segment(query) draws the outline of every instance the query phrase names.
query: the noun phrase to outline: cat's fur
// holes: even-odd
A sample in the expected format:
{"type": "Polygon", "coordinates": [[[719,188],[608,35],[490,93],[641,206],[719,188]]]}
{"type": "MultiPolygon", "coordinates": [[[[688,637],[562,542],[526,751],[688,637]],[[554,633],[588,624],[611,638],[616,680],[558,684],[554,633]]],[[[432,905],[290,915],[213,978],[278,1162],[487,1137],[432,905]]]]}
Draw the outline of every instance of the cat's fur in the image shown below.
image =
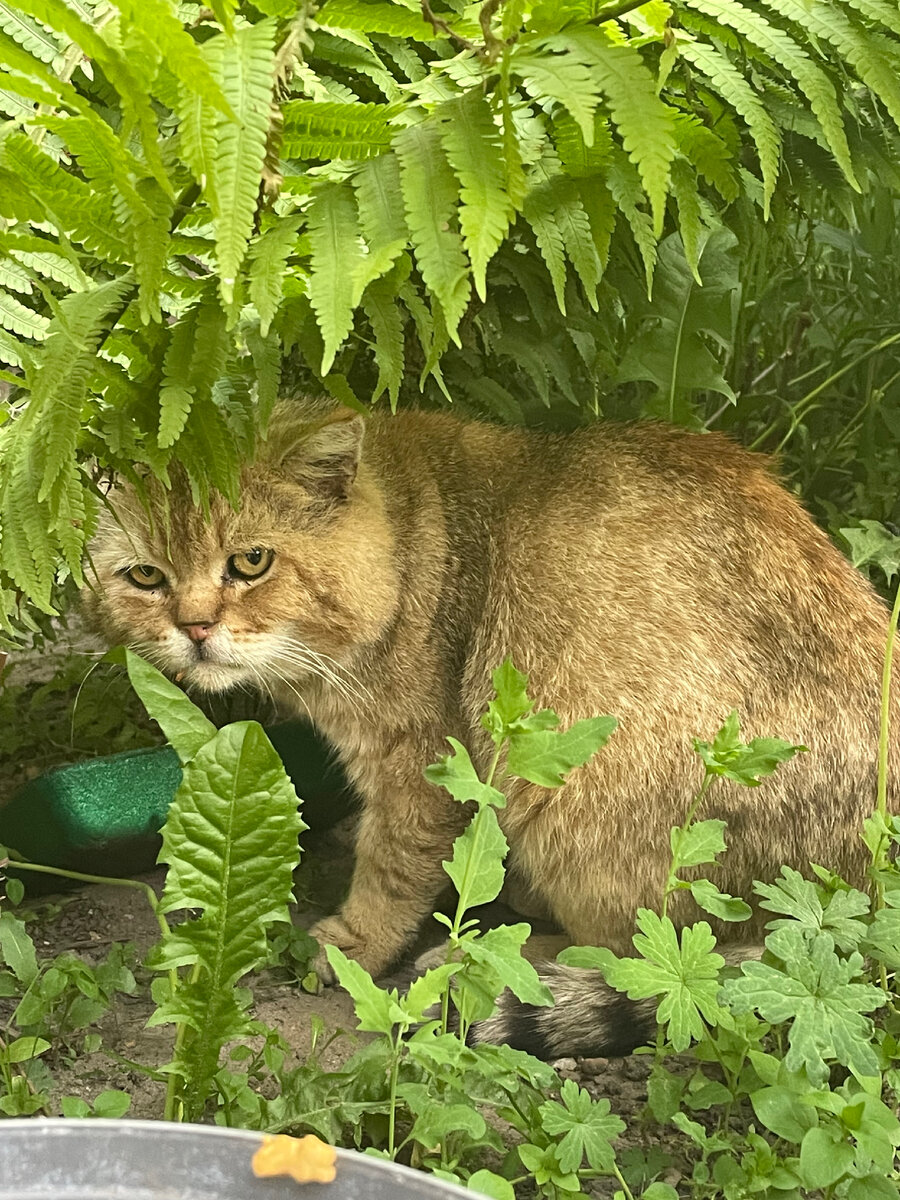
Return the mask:
{"type": "MultiPolygon", "coordinates": [[[[310,429],[285,406],[256,464],[245,469],[241,512],[215,498],[208,522],[176,485],[168,540],[160,491],[151,488],[156,533],[128,487],[114,501],[124,531],[106,517],[91,551],[97,579],[85,602],[109,641],[127,643],[190,687],[213,690],[257,682],[315,721],[334,744],[364,799],[352,888],[342,911],[313,930],[379,974],[403,951],[447,879],[441,865],[466,819],[465,809],[423,778],[423,767],[447,753],[446,735],[463,740],[482,769],[491,748],[478,720],[491,694],[490,673],[507,654],[525,672],[537,706],[555,708],[564,724],[605,712],[620,723],[605,750],[554,792],[516,781],[501,819],[514,862],[575,942],[629,949],[636,906],[657,904],[667,872],[669,827],[682,821],[702,775],[690,737],[710,738],[736,707],[746,738],[773,734],[810,747],[756,789],[718,783],[700,815],[725,818],[729,848],[714,878],[723,890],[750,898],[754,878],[772,878],[780,864],[823,863],[859,878],[866,858],[858,829],[874,798],[881,662],[888,619],[881,601],[758,458],[719,435],[697,435],[656,424],[598,425],[564,437],[462,422],[450,416],[412,412],[362,419],[342,412],[310,429]],[[253,546],[276,551],[271,570],[251,585],[222,580],[226,557],[253,546]],[[162,568],[170,585],[150,593],[126,583],[121,570],[141,562],[162,568]],[[202,652],[178,626],[209,625],[202,652]]],[[[676,892],[671,911],[676,920],[697,918],[689,897],[676,892]]],[[[891,753],[891,798],[897,793],[897,743],[891,753]]]]}

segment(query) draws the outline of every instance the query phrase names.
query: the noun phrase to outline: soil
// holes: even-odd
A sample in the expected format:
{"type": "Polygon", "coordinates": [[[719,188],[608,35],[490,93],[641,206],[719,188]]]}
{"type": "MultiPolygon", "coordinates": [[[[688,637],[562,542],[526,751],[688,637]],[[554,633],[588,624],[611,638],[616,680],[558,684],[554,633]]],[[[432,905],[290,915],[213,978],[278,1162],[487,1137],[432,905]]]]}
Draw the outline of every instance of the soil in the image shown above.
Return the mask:
{"type": "MultiPolygon", "coordinates": [[[[48,751],[47,730],[67,721],[77,687],[97,652],[76,623],[60,641],[12,658],[5,679],[0,675],[0,706],[7,687],[7,723],[10,711],[35,724],[33,744],[21,733],[10,741],[12,730],[0,720],[0,808],[19,785],[59,761],[103,752],[103,742],[118,749],[159,739],[136,706],[122,714],[124,725],[92,747],[86,734],[80,747],[58,743],[48,751]],[[77,683],[52,690],[62,668],[77,683]],[[32,706],[38,687],[49,682],[51,691],[32,706]],[[5,744],[15,745],[15,754],[3,753],[5,744]]],[[[133,1096],[129,1117],[161,1119],[165,1085],[128,1066],[128,1061],[158,1066],[171,1056],[171,1028],[145,1026],[153,1006],[145,985],[134,996],[120,995],[99,1025],[103,1041],[100,1051],[53,1063],[54,1101],[67,1094],[91,1101],[106,1088],[121,1088],[133,1096]]],[[[144,897],[136,890],[106,885],[94,885],[39,899],[39,918],[30,928],[41,957],[72,951],[94,963],[103,959],[113,943],[134,942],[137,961],[158,938],[158,927],[144,897]]],[[[360,1044],[350,997],[338,988],[311,994],[269,972],[254,980],[255,1016],[278,1030],[292,1048],[297,1064],[309,1053],[312,1018],[319,1017],[325,1028],[317,1058],[322,1069],[337,1071],[360,1044]]],[[[632,1132],[640,1130],[639,1114],[646,1098],[647,1059],[636,1057],[624,1059],[561,1059],[555,1065],[561,1077],[575,1079],[596,1097],[606,1096],[632,1132]]],[[[330,906],[347,884],[352,866],[352,826],[346,819],[329,830],[304,838],[305,891],[330,906]],[[315,881],[328,881],[326,897],[315,881]]],[[[549,940],[546,932],[534,938],[527,951],[531,958],[552,957],[563,941],[558,937],[549,940]]],[[[412,957],[440,939],[440,927],[434,922],[395,977],[408,982],[412,957]]],[[[482,915],[487,923],[517,918],[499,904],[482,915]]],[[[162,868],[138,876],[160,893],[164,878],[162,868]]],[[[319,914],[311,908],[297,912],[297,922],[307,927],[319,914]]],[[[612,1195],[604,1184],[597,1184],[595,1196],[612,1195]]]]}

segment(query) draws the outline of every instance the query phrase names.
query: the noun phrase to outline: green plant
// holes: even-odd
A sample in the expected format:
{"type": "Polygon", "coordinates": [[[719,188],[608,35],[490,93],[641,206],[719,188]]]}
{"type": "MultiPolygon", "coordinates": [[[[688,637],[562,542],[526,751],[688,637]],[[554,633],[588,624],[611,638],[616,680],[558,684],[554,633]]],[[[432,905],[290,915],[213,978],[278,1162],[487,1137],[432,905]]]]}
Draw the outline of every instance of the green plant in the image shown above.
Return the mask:
{"type": "Polygon", "coordinates": [[[896,80],[900,27],[890,5],[870,0],[833,0],[822,13],[796,1],[683,0],[670,4],[528,3],[416,6],[409,0],[326,0],[325,4],[217,0],[210,10],[159,0],[70,7],[61,0],[24,0],[0,13],[1,104],[9,119],[0,132],[0,345],[9,393],[0,406],[0,611],[9,631],[33,625],[28,606],[50,613],[66,576],[81,581],[83,552],[103,496],[96,471],[165,478],[177,460],[187,472],[201,501],[211,487],[236,500],[238,472],[279,393],[283,356],[292,355],[291,381],[351,403],[387,393],[394,404],[424,391],[429,403],[451,398],[503,419],[575,422],[596,411],[606,384],[619,381],[622,405],[697,420],[688,396],[739,395],[723,374],[728,322],[701,316],[695,295],[690,327],[676,321],[679,351],[666,362],[640,348],[654,322],[671,335],[665,291],[718,272],[706,259],[723,222],[740,228],[737,256],[746,264],[769,213],[783,234],[791,206],[806,214],[825,193],[839,206],[862,190],[881,196],[890,180],[900,102],[896,80]],[[658,312],[630,319],[633,297],[654,272],[659,238],[678,230],[684,260],[664,262],[658,312]]]}

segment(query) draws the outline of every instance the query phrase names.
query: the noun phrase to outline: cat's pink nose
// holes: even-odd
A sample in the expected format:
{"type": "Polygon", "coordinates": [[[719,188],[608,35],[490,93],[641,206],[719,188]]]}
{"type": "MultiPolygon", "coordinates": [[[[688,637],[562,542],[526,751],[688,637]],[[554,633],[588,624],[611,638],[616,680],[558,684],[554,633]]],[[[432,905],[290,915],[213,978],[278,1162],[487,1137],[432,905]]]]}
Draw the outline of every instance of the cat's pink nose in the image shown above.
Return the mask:
{"type": "Polygon", "coordinates": [[[199,643],[205,641],[209,636],[215,624],[211,622],[203,622],[201,623],[184,623],[179,626],[193,642],[199,643]]]}

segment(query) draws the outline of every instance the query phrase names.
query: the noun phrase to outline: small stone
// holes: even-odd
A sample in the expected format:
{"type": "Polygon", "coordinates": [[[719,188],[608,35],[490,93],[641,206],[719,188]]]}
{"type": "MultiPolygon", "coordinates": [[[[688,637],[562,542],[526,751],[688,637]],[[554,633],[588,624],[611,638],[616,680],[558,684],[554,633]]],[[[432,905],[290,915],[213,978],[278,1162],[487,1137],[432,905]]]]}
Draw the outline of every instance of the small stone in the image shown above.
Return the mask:
{"type": "Polygon", "coordinates": [[[565,1057],[552,1061],[550,1065],[559,1073],[564,1074],[571,1074],[577,1072],[577,1064],[575,1059],[571,1057],[565,1057]]]}
{"type": "Polygon", "coordinates": [[[580,1060],[580,1069],[585,1075],[594,1076],[604,1073],[607,1069],[609,1064],[608,1058],[602,1057],[587,1057],[580,1060]]]}

